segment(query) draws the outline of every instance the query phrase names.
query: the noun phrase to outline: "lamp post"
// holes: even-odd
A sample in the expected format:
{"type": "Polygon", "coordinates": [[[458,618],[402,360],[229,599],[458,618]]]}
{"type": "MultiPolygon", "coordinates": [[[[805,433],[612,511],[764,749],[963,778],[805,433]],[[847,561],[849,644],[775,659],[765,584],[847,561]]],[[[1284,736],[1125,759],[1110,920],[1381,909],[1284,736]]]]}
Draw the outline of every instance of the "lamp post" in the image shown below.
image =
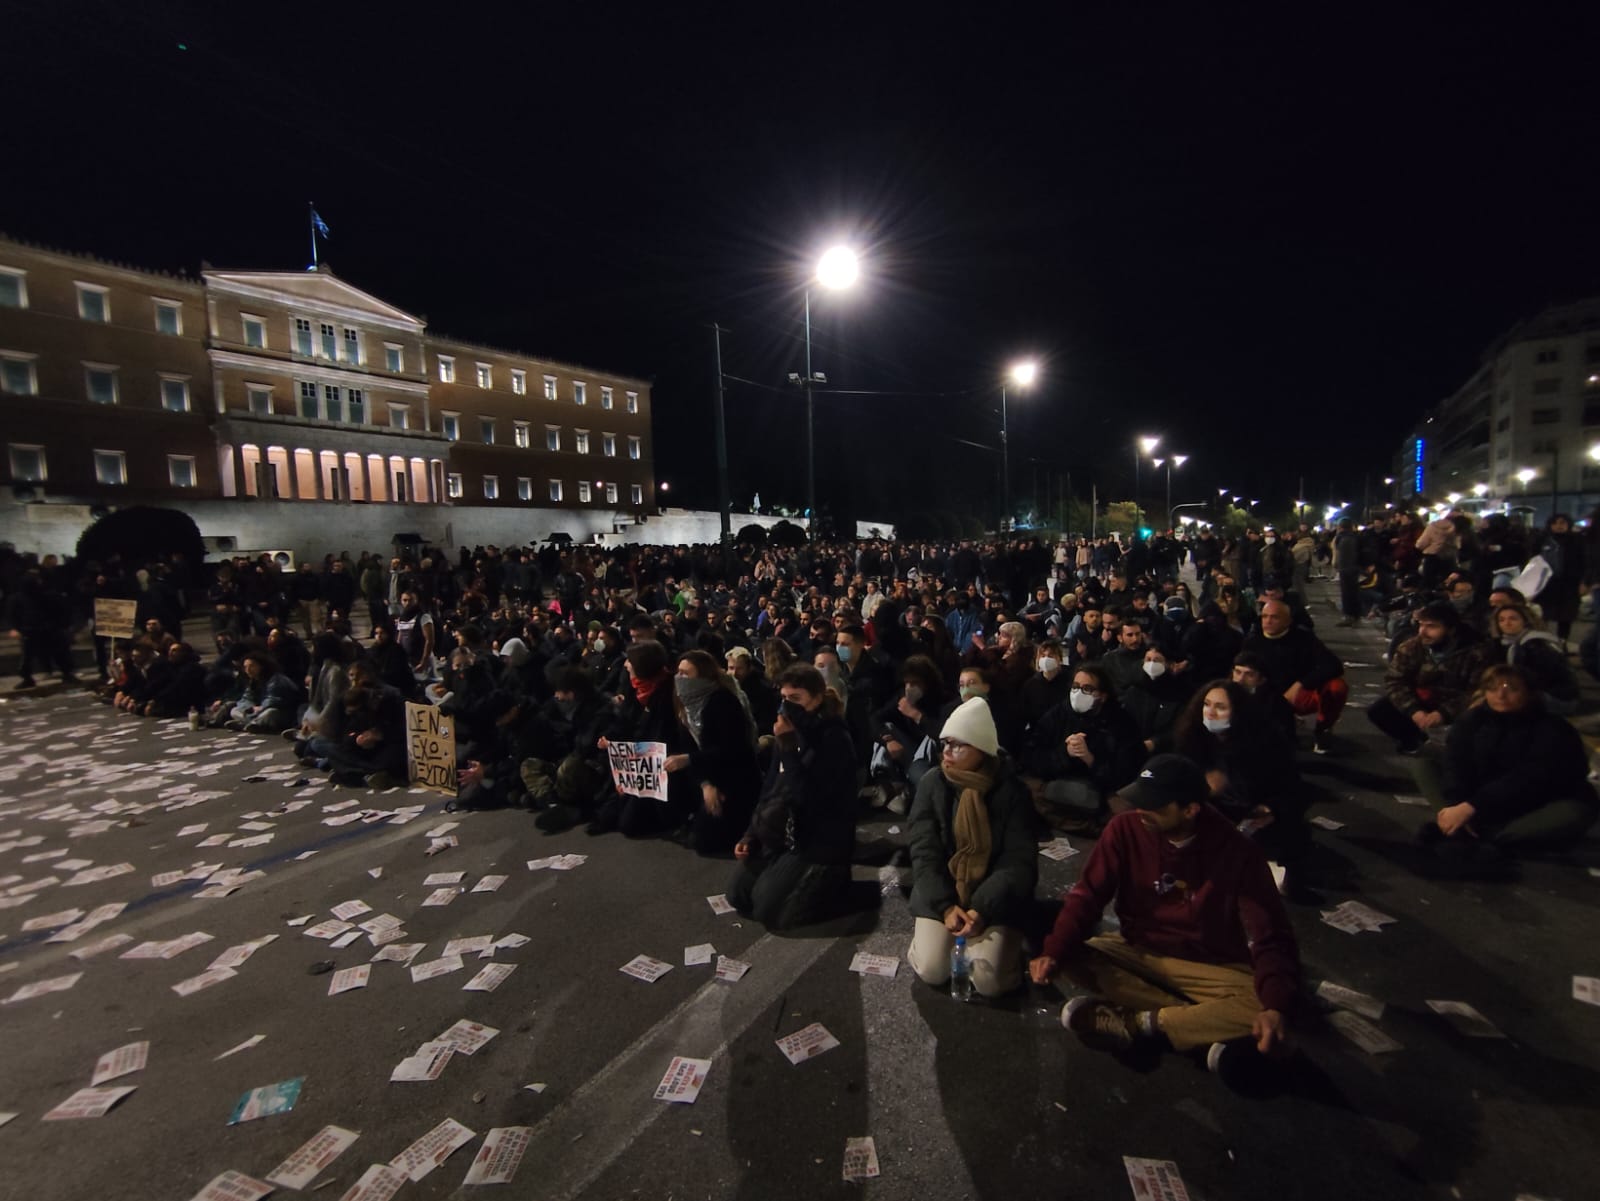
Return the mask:
{"type": "MultiPolygon", "coordinates": [[[[1173,508],[1171,500],[1171,474],[1174,467],[1180,467],[1187,461],[1188,455],[1175,454],[1165,460],[1166,470],[1166,499],[1167,519],[1166,526],[1170,532],[1172,525],[1172,518],[1173,508]]],[[[1157,468],[1163,467],[1163,459],[1154,459],[1154,463],[1157,468]]]]}
{"type": "MultiPolygon", "coordinates": [[[[814,405],[813,388],[815,378],[812,366],[810,303],[811,288],[805,290],[805,325],[806,371],[803,383],[806,403],[806,440],[808,533],[814,540],[817,530],[817,516],[815,474],[814,405]]],[[[841,290],[851,287],[859,277],[859,264],[855,252],[844,246],[836,246],[824,253],[818,262],[815,273],[815,282],[830,290],[841,290]]]]}
{"type": "Polygon", "coordinates": [[[1141,509],[1140,502],[1140,473],[1141,457],[1152,455],[1162,439],[1158,436],[1141,436],[1136,441],[1134,454],[1135,464],[1134,514],[1135,520],[1135,534],[1139,526],[1141,509]]]}
{"type": "Polygon", "coordinates": [[[1037,377],[1037,363],[1031,360],[1022,360],[1013,364],[1001,384],[1002,414],[1001,441],[1002,445],[1002,509],[1001,522],[1002,530],[1011,517],[1009,481],[1007,382],[1012,383],[1021,388],[1031,387],[1037,377]]]}

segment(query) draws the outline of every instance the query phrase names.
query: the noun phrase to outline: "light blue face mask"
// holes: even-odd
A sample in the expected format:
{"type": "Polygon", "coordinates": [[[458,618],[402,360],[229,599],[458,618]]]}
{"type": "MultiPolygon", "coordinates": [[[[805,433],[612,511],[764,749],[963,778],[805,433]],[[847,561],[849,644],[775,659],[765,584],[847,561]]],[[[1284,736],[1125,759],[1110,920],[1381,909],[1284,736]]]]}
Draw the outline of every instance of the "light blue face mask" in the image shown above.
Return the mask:
{"type": "Polygon", "coordinates": [[[842,664],[850,662],[853,654],[853,650],[851,646],[847,644],[841,644],[835,647],[838,658],[842,664]]]}
{"type": "Polygon", "coordinates": [[[1205,729],[1214,734],[1220,733],[1229,729],[1231,725],[1231,718],[1219,718],[1203,717],[1202,721],[1205,729]]]}

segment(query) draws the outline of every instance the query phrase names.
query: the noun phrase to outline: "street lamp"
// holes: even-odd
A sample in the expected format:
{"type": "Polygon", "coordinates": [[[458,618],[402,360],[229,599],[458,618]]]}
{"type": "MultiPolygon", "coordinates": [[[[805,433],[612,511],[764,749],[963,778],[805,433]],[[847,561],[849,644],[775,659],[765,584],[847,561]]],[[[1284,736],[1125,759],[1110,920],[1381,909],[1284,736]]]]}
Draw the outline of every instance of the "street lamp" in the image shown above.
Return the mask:
{"type": "Polygon", "coordinates": [[[1019,360],[1010,367],[1001,384],[1002,412],[1001,440],[1002,444],[1002,526],[1011,519],[1009,484],[1008,428],[1006,387],[1008,382],[1022,388],[1030,387],[1035,381],[1038,373],[1037,363],[1032,360],[1019,360]]]}
{"type": "MultiPolygon", "coordinates": [[[[1489,486],[1484,483],[1479,483],[1474,485],[1472,490],[1474,495],[1480,499],[1486,496],[1489,491],[1489,486]]],[[[1595,457],[1595,448],[1591,448],[1591,457],[1595,457]]]]}
{"type": "Polygon", "coordinates": [[[1141,436],[1136,441],[1134,456],[1135,462],[1134,516],[1137,530],[1140,518],[1140,468],[1142,456],[1151,456],[1161,441],[1160,436],[1141,436]]]}
{"type": "MultiPolygon", "coordinates": [[[[808,285],[805,292],[806,375],[804,380],[807,438],[806,443],[808,532],[814,540],[817,530],[817,513],[815,483],[815,446],[813,385],[816,381],[812,365],[810,302],[811,290],[808,285]]],[[[834,246],[822,255],[815,269],[815,283],[832,291],[848,289],[859,279],[859,261],[854,251],[844,246],[834,246]]]]}
{"type": "Polygon", "coordinates": [[[1538,473],[1536,469],[1526,467],[1521,469],[1516,473],[1516,477],[1522,485],[1522,493],[1526,495],[1527,486],[1531,481],[1537,477],[1538,473]]]}

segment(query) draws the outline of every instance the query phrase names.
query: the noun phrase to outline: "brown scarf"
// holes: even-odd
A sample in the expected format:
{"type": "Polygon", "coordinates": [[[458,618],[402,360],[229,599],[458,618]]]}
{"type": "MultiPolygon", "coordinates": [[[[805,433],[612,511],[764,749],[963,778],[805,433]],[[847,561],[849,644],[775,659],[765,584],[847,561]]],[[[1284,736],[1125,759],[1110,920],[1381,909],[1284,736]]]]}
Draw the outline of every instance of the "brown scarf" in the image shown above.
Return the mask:
{"type": "Polygon", "coordinates": [[[993,768],[972,772],[940,766],[946,780],[961,791],[953,822],[956,850],[947,864],[956,884],[959,902],[964,907],[968,905],[973,890],[987,874],[992,846],[992,835],[988,811],[984,799],[996,782],[993,768]]]}

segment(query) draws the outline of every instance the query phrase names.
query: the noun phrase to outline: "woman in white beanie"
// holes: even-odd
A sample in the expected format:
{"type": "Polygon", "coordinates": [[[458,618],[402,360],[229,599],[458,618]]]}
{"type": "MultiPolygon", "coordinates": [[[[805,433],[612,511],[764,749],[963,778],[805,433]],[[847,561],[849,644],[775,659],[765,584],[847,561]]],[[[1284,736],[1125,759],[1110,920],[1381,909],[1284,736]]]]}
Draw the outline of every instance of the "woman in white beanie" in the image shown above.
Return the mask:
{"type": "Polygon", "coordinates": [[[1021,985],[1021,935],[1018,927],[1034,897],[1037,880],[1037,847],[1028,792],[1001,755],[994,721],[985,699],[974,696],[955,709],[941,730],[941,770],[927,773],[919,784],[910,819],[910,843],[913,872],[911,906],[917,922],[907,960],[922,981],[939,987],[949,980],[951,951],[957,936],[965,937],[976,991],[988,997],[1001,996],[1021,985]]]}

